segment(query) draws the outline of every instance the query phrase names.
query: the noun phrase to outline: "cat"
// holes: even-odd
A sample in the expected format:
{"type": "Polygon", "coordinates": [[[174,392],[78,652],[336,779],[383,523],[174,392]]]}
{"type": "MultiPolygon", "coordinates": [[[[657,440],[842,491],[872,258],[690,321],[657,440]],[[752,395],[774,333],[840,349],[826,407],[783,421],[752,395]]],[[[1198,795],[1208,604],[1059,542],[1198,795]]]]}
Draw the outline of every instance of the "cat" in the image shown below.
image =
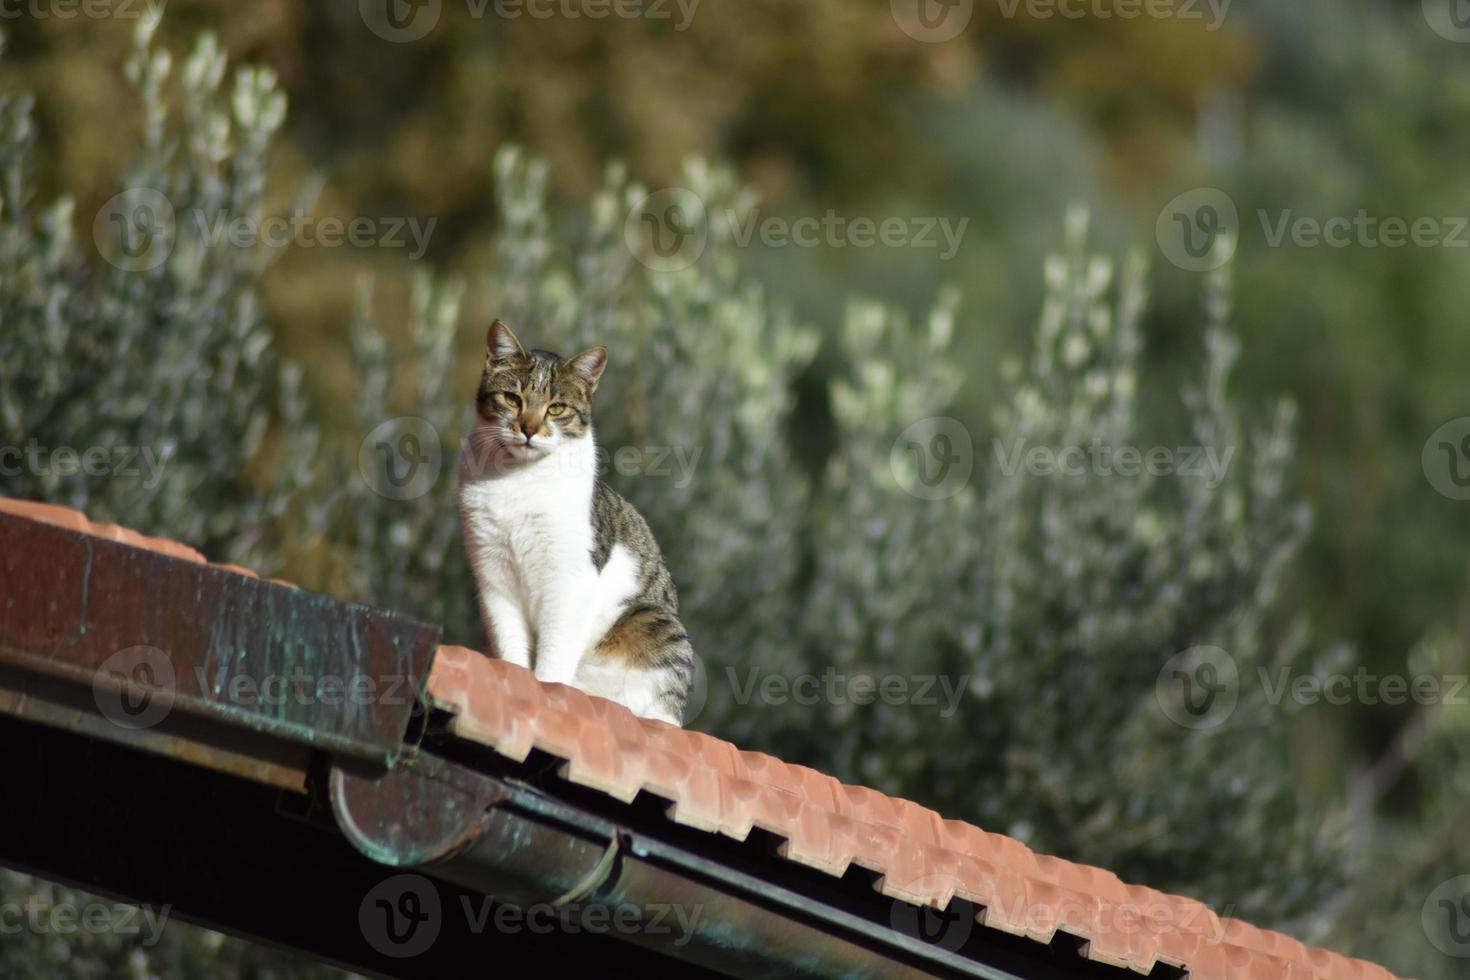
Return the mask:
{"type": "Polygon", "coordinates": [[[695,654],[679,618],[676,587],[652,533],[639,511],[599,479],[591,402],[608,361],[607,349],[598,346],[568,359],[538,348],[527,352],[506,325],[497,319],[489,328],[485,363],[476,398],[476,422],[460,460],[459,503],[464,539],[475,578],[490,655],[532,669],[538,680],[568,685],[619,702],[638,715],[679,726],[694,674],[695,654]]]}

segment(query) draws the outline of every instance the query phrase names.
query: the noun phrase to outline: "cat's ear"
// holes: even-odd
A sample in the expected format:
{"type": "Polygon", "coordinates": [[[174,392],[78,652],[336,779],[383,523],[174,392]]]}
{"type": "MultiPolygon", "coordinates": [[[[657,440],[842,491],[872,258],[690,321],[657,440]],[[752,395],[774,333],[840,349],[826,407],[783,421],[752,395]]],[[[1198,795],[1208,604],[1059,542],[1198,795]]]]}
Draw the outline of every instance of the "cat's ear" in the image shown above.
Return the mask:
{"type": "Polygon", "coordinates": [[[576,356],[567,362],[568,370],[587,385],[590,390],[594,391],[607,365],[608,351],[604,346],[597,346],[576,356]]]}
{"type": "Polygon", "coordinates": [[[503,321],[496,319],[489,328],[487,339],[487,355],[490,361],[497,362],[524,355],[524,350],[519,342],[510,329],[503,321]]]}

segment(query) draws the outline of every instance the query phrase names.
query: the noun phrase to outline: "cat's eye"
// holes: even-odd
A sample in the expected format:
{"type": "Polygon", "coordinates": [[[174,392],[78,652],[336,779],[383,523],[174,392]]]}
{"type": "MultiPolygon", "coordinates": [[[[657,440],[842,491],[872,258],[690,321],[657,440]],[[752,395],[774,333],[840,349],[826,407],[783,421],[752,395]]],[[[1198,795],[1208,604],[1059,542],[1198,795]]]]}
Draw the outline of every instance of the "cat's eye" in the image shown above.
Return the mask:
{"type": "Polygon", "coordinates": [[[512,408],[519,409],[522,403],[518,394],[509,391],[500,393],[503,400],[512,408]]]}
{"type": "Polygon", "coordinates": [[[566,413],[568,406],[564,403],[557,402],[549,406],[548,410],[548,414],[553,417],[558,417],[566,413]]]}

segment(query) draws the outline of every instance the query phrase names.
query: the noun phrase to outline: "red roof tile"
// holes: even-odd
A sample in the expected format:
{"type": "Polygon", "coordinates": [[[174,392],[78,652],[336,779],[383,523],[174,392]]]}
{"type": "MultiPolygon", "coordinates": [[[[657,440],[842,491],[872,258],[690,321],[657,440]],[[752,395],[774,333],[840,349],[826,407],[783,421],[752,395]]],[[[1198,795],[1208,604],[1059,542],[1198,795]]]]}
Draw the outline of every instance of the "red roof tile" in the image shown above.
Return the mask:
{"type": "Polygon", "coordinates": [[[190,547],[170,540],[148,537],[117,525],[92,523],[84,514],[72,509],[51,504],[0,497],[0,511],[137,547],[149,549],[175,558],[202,563],[206,561],[202,554],[190,547]]]}
{"type": "MultiPolygon", "coordinates": [[[[129,546],[147,549],[178,559],[207,564],[207,559],[195,549],[172,540],[147,536],[114,524],[94,523],[79,511],[58,505],[0,497],[0,512],[7,513],[103,538],[129,546]]],[[[217,568],[254,578],[260,578],[255,571],[231,564],[215,564],[217,568]]],[[[296,589],[295,584],[277,579],[269,579],[275,583],[296,589]]]]}
{"type": "Polygon", "coordinates": [[[840,877],[852,863],[879,873],[878,888],[886,897],[944,909],[956,895],[981,906],[979,920],[986,926],[1047,943],[1058,930],[1085,940],[1084,954],[1092,960],[1148,974],[1157,962],[1188,969],[1196,980],[1393,980],[1393,975],[1379,966],[1307,947],[1291,937],[1218,916],[1201,902],[1123,883],[1111,872],[1033,853],[1019,842],[861,786],[847,786],[826,775],[761,754],[741,751],[720,739],[634,716],[622,707],[563,686],[539,684],[528,671],[463,648],[441,646],[430,679],[430,697],[454,713],[453,732],[520,762],[534,747],[565,760],[564,778],[629,802],[642,790],[670,801],[668,816],[677,823],[743,840],[755,826],[784,838],[778,853],[787,859],[840,877]]]}
{"type": "MultiPolygon", "coordinates": [[[[521,762],[535,748],[565,760],[564,778],[629,803],[642,791],[669,801],[668,817],[679,824],[744,841],[754,826],[781,837],[779,856],[838,877],[854,864],[878,874],[876,888],[887,897],[943,909],[957,896],[978,906],[982,925],[1047,943],[1058,930],[1084,940],[1083,954],[1094,961],[1148,974],[1158,962],[1187,969],[1192,980],[1397,980],[1378,965],[1307,947],[1291,937],[1217,915],[1200,902],[1124,883],[1110,872],[1035,853],[1019,841],[941,816],[925,807],[758,753],[743,751],[720,739],[634,716],[620,705],[559,685],[541,684],[529,671],[460,647],[440,647],[428,682],[431,698],[454,714],[453,733],[521,762]]],[[[0,510],[191,561],[206,561],[200,553],[182,544],[91,521],[69,508],[0,498],[0,510]]],[[[255,573],[227,565],[218,567],[248,575],[255,573]]]]}

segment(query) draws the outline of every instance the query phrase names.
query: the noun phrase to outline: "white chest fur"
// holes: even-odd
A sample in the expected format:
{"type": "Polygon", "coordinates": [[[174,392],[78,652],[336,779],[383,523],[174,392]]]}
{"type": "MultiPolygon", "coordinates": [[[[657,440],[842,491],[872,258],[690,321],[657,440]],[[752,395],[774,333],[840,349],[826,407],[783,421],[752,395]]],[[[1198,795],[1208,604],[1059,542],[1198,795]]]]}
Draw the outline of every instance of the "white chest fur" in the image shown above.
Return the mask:
{"type": "Polygon", "coordinates": [[[620,546],[600,574],[593,562],[592,502],[595,479],[595,443],[590,435],[565,442],[544,458],[489,473],[467,451],[461,462],[459,499],[465,542],[478,586],[481,612],[494,655],[534,670],[539,680],[573,684],[580,662],[613,624],[637,589],[638,563],[620,546]]]}

